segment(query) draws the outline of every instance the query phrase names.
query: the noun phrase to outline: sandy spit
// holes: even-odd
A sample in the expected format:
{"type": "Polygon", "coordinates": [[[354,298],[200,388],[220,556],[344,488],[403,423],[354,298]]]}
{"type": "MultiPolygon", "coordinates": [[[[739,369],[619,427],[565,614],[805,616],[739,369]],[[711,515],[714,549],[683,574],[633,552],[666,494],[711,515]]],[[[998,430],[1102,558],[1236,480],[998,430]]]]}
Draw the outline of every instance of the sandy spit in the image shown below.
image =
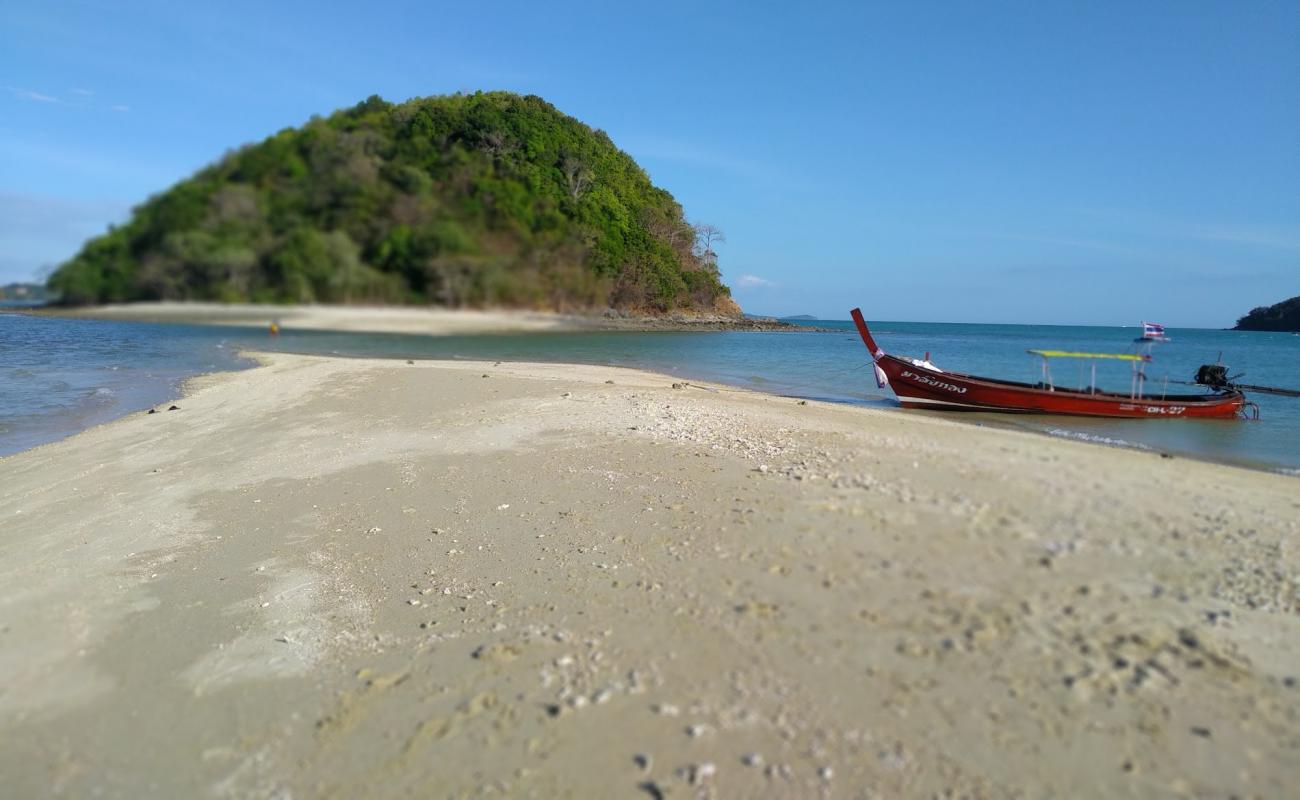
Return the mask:
{"type": "Polygon", "coordinates": [[[590,366],[345,360],[272,354],[256,370],[195,379],[174,411],[136,415],[0,461],[0,770],[8,797],[1218,797],[1284,797],[1300,784],[1300,484],[1289,477],[957,424],[927,416],[807,403],[639,372],[590,366]]]}
{"type": "Polygon", "coordinates": [[[576,329],[575,318],[542,312],[457,310],[379,306],[221,304],[201,302],[142,302],[83,307],[40,309],[33,314],[120,321],[268,327],[274,321],[286,329],[434,335],[448,335],[576,329]]]}
{"type": "Polygon", "coordinates": [[[811,329],[766,318],[738,318],[714,314],[671,315],[655,317],[583,315],[513,310],[457,310],[428,307],[229,304],[197,302],[141,302],[70,308],[54,307],[23,311],[28,314],[101,320],[231,326],[269,327],[274,321],[284,330],[298,330],[435,335],[597,330],[667,331],[762,330],[804,332],[811,329]]]}

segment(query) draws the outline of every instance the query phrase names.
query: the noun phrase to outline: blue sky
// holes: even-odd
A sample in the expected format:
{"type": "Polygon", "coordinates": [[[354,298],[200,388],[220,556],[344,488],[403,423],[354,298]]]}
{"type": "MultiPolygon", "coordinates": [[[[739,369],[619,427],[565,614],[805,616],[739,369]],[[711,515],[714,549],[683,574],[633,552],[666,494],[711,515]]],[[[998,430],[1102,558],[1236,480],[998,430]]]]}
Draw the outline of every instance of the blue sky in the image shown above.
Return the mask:
{"type": "Polygon", "coordinates": [[[130,207],[239,145],[378,94],[389,100],[485,88],[534,93],[608,134],[682,202],[690,218],[722,227],[728,240],[718,248],[724,276],[747,311],[843,318],[854,304],[876,319],[1129,325],[1150,318],[1175,326],[1225,326],[1253,307],[1300,294],[1300,2],[1106,2],[690,3],[368,3],[337,10],[318,2],[75,2],[7,0],[0,8],[0,281],[26,279],[74,254],[83,239],[126,217],[130,207]]]}

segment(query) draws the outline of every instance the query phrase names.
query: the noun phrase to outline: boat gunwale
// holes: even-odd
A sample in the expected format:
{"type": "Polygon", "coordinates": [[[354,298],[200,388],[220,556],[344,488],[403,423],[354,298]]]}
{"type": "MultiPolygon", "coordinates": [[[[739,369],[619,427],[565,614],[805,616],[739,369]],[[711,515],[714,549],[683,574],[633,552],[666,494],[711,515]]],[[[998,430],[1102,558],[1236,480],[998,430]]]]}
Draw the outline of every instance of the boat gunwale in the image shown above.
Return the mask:
{"type": "Polygon", "coordinates": [[[884,352],[879,360],[891,360],[908,369],[921,370],[938,380],[946,377],[989,386],[990,388],[1011,387],[1020,392],[1028,392],[1049,397],[1060,397],[1065,396],[1085,400],[1118,401],[1127,403],[1213,406],[1246,399],[1244,393],[1237,391],[1226,393],[1187,395],[1165,395],[1159,398],[1148,395],[1136,397],[1130,395],[1104,391],[1091,392],[1082,390],[1061,388],[1047,389],[1035,384],[970,375],[965,373],[948,371],[940,371],[916,364],[909,359],[884,352]]]}

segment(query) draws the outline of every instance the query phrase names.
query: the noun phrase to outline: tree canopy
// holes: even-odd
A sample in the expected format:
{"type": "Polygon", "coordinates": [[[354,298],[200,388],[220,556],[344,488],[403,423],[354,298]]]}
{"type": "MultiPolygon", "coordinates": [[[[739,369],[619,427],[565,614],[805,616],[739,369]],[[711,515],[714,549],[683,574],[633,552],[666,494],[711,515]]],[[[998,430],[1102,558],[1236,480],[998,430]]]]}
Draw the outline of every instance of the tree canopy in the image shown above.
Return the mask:
{"type": "Polygon", "coordinates": [[[1235,329],[1240,330],[1275,331],[1300,331],[1300,295],[1270,306],[1257,307],[1237,321],[1235,329]]]}
{"type": "Polygon", "coordinates": [[[453,307],[496,305],[560,310],[609,307],[648,313],[687,309],[737,311],[720,279],[711,244],[723,240],[716,228],[688,224],[680,205],[602,132],[591,128],[536,97],[494,92],[424,98],[393,105],[377,97],[235,151],[137,207],[129,221],[92,240],[50,277],[49,287],[73,304],[149,300],[430,303],[453,307]]]}

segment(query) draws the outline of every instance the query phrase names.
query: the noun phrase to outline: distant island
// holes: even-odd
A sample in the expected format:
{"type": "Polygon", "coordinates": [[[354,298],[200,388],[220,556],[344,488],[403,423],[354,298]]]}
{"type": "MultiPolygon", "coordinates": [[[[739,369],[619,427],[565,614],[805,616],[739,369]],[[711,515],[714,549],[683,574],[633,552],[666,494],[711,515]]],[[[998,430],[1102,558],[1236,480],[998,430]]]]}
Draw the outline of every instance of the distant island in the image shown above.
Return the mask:
{"type": "Polygon", "coordinates": [[[1237,321],[1234,330],[1269,331],[1300,331],[1300,295],[1267,307],[1257,307],[1237,321]]]}
{"type": "Polygon", "coordinates": [[[69,305],[160,300],[199,300],[224,302],[434,304],[446,307],[509,307],[568,311],[612,308],[632,314],[704,313],[738,318],[740,310],[721,281],[712,245],[722,238],[716,227],[688,224],[680,205],[602,132],[562,113],[538,97],[495,92],[424,98],[393,105],[374,95],[356,106],[241,148],[137,207],[129,221],[92,240],[51,275],[47,287],[69,305]]]}
{"type": "Polygon", "coordinates": [[[0,304],[11,305],[39,305],[49,301],[49,296],[45,286],[41,284],[29,283],[11,283],[0,286],[0,304]]]}
{"type": "Polygon", "coordinates": [[[818,319],[817,317],[805,314],[803,315],[797,315],[783,316],[778,319],[786,321],[802,320],[800,321],[814,321],[818,319]]]}

